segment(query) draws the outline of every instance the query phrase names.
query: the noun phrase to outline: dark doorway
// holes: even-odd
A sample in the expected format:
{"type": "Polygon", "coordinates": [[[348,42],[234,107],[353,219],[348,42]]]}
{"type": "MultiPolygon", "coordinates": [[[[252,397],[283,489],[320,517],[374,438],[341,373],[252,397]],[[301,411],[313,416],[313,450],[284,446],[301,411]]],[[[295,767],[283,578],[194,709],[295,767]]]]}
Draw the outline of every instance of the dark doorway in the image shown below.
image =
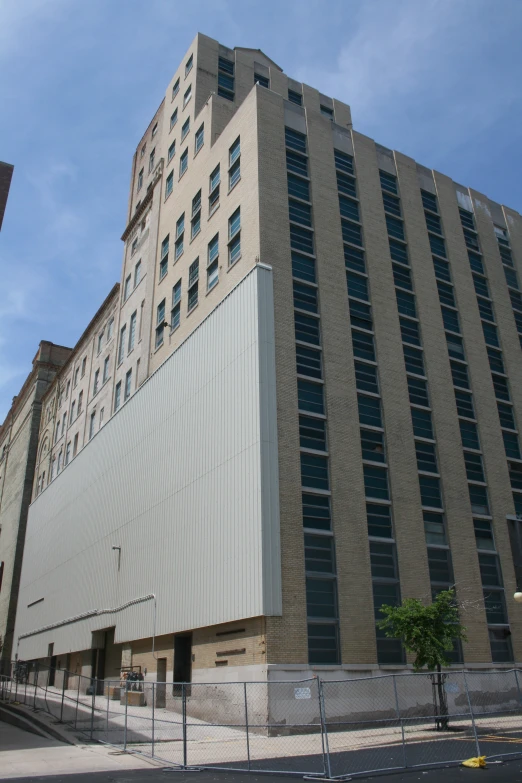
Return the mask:
{"type": "Polygon", "coordinates": [[[56,661],[56,656],[54,656],[54,643],[50,643],[48,646],[48,658],[50,659],[49,663],[48,678],[48,686],[53,687],[55,683],[56,661]]]}
{"type": "Polygon", "coordinates": [[[99,649],[92,649],[91,665],[92,677],[96,682],[97,686],[96,695],[103,695],[104,689],[105,663],[105,651],[104,647],[99,649]]]}
{"type": "Polygon", "coordinates": [[[55,683],[55,679],[57,660],[57,656],[52,656],[50,660],[50,664],[49,673],[48,683],[49,687],[54,687],[55,683]]]}
{"type": "MultiPolygon", "coordinates": [[[[174,638],[174,683],[191,683],[192,645],[192,634],[176,636],[174,638]]],[[[175,687],[175,695],[181,695],[181,688],[175,687]]],[[[188,689],[186,690],[188,696],[188,689]]]]}
{"type": "Polygon", "coordinates": [[[167,667],[167,658],[159,658],[157,661],[157,673],[156,696],[156,701],[155,706],[159,708],[166,708],[166,689],[167,667]]]}

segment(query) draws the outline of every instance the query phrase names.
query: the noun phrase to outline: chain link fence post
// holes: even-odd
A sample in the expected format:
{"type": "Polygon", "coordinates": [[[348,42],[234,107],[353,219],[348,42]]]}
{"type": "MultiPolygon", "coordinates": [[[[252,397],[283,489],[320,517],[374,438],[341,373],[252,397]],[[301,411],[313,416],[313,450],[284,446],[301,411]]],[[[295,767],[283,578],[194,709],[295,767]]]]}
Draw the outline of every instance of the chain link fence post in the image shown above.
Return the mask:
{"type": "Polygon", "coordinates": [[[517,669],[514,669],[516,683],[518,696],[519,702],[522,706],[522,698],[518,673],[517,669]]]}
{"type": "Polygon", "coordinates": [[[152,757],[154,757],[155,745],[155,684],[153,681],[152,686],[152,724],[151,749],[152,757]]]}
{"type": "Polygon", "coordinates": [[[397,717],[400,723],[402,740],[403,758],[403,764],[404,768],[407,768],[407,764],[406,745],[405,738],[404,725],[401,714],[398,694],[396,678],[396,675],[392,675],[394,692],[396,705],[396,709],[397,717]]]}
{"type": "Polygon", "coordinates": [[[93,740],[94,728],[95,699],[96,695],[97,685],[97,679],[91,677],[91,710],[90,733],[90,737],[91,741],[93,740]]]}
{"type": "Polygon", "coordinates": [[[481,755],[480,747],[473,709],[471,702],[467,680],[465,670],[463,670],[463,677],[466,693],[467,700],[469,708],[473,731],[476,747],[477,757],[481,755]]]}
{"type": "Polygon", "coordinates": [[[124,752],[127,747],[127,731],[128,709],[128,692],[129,694],[128,686],[129,684],[127,680],[125,680],[125,710],[124,733],[124,752]]]}
{"type": "Polygon", "coordinates": [[[187,766],[187,725],[186,702],[186,686],[184,682],[182,685],[182,712],[183,734],[183,765],[185,769],[187,766]]]}
{"type": "Polygon", "coordinates": [[[247,688],[246,680],[243,684],[244,688],[244,699],[245,721],[246,742],[247,750],[247,755],[248,771],[251,771],[250,750],[249,732],[248,711],[247,688]]]}
{"type": "Polygon", "coordinates": [[[76,705],[75,716],[74,727],[76,730],[77,726],[78,709],[79,703],[79,696],[81,680],[81,675],[77,675],[78,677],[78,683],[77,694],[76,705]]]}
{"type": "Polygon", "coordinates": [[[36,662],[35,667],[34,685],[33,704],[33,710],[36,711],[36,696],[38,684],[39,666],[38,662],[36,662]]]}
{"type": "Polygon", "coordinates": [[[111,681],[109,680],[106,686],[107,703],[106,710],[106,739],[107,745],[109,742],[109,725],[110,705],[110,701],[111,681]]]}
{"type": "Polygon", "coordinates": [[[317,682],[319,703],[320,715],[321,733],[323,756],[323,774],[327,776],[330,780],[332,777],[328,737],[328,729],[326,719],[326,715],[324,695],[322,680],[317,676],[317,682]]]}
{"type": "Polygon", "coordinates": [[[66,672],[66,671],[62,669],[62,692],[61,701],[60,716],[59,723],[62,723],[63,721],[64,699],[65,697],[66,672]]]}

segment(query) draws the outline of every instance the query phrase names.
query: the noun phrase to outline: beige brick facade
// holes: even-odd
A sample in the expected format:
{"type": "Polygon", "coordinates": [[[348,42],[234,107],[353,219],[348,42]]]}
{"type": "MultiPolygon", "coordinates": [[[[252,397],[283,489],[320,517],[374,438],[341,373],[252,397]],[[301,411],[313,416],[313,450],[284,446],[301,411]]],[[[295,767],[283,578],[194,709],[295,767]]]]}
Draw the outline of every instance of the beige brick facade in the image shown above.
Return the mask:
{"type": "MultiPolygon", "coordinates": [[[[260,50],[227,47],[199,34],[188,49],[133,157],[121,284],[110,293],[44,400],[35,488],[78,430],[80,449],[87,441],[90,415],[104,406],[108,417],[124,402],[127,382],[131,395],[203,321],[259,261],[273,268],[283,608],[281,616],[247,618],[239,623],[192,629],[192,676],[221,678],[217,670],[249,668],[265,678],[270,665],[302,672],[326,665],[336,671],[374,670],[411,663],[396,646],[388,655],[374,625],[379,585],[396,589],[397,600],[416,596],[426,602],[445,584],[456,586],[468,637],[459,666],[510,665],[522,656],[521,610],[512,599],[517,583],[508,524],[514,524],[513,473],[504,445],[493,381],[459,205],[475,224],[516,423],[522,420],[522,380],[521,345],[497,242],[498,229],[507,229],[515,268],[522,275],[522,217],[506,209],[352,130],[350,107],[290,78],[260,50]],[[320,358],[321,376],[298,376],[323,394],[324,411],[299,410],[295,313],[319,324],[318,335],[303,347],[320,358]],[[301,187],[309,199],[293,195],[295,208],[305,216],[290,226],[287,156],[298,149],[285,143],[285,126],[297,135],[301,187]],[[332,525],[303,531],[303,484],[307,494],[329,504],[332,525]],[[76,394],[75,371],[86,355],[84,414],[75,431],[65,410],[76,394]],[[356,242],[346,239],[339,204],[344,164],[353,187],[350,219],[356,242]],[[491,608],[484,579],[492,557],[500,565],[501,579],[492,592],[505,595],[506,614],[491,608]],[[300,415],[327,433],[322,450],[301,445],[300,415]],[[301,471],[302,454],[326,467],[326,484],[305,485],[301,471]],[[335,628],[335,652],[310,654],[310,633],[335,628]],[[390,531],[381,536],[369,532],[367,510],[371,506],[389,514],[390,531]],[[358,273],[361,296],[347,292],[347,253],[364,259],[358,273]],[[108,355],[112,372],[105,390],[92,399],[93,375],[108,355]],[[379,408],[383,427],[359,420],[360,394],[379,408]],[[478,553],[473,519],[490,530],[495,549],[478,553]],[[351,341],[358,328],[371,343],[375,358],[360,358],[351,341]],[[323,573],[308,550],[327,547],[332,540],[330,571],[323,573]],[[240,252],[231,258],[230,218],[240,209],[240,252]],[[333,602],[310,614],[315,591],[332,587],[333,602]],[[295,284],[319,304],[293,310],[295,284]],[[448,337],[463,349],[460,359],[448,353],[447,335],[450,316],[460,332],[448,337]],[[362,365],[374,374],[376,391],[363,390],[357,375],[362,365]],[[113,342],[97,354],[97,338],[114,318],[113,342]],[[292,270],[293,253],[316,271],[307,280],[292,270]],[[464,446],[459,427],[475,427],[480,447],[464,446]],[[412,346],[423,365],[423,372],[407,369],[405,354],[412,346]],[[239,176],[231,183],[231,149],[240,144],[239,176]],[[465,416],[456,401],[461,393],[473,402],[474,416],[465,416]],[[390,243],[393,220],[400,235],[402,263],[390,243]],[[361,428],[380,444],[369,456],[361,439],[361,428]],[[474,487],[487,492],[488,509],[470,499],[474,487]],[[431,435],[420,435],[415,415],[430,419],[431,435]],[[296,230],[311,238],[308,250],[296,250],[296,230]],[[381,494],[372,495],[367,480],[372,471],[379,477],[381,494]],[[470,459],[480,464],[485,481],[470,477],[470,459]],[[431,219],[442,231],[428,232],[429,197],[435,200],[431,219]],[[423,389],[428,405],[412,399],[415,384],[423,389]],[[217,273],[208,246],[218,236],[217,273]],[[428,486],[440,493],[438,506],[426,501],[428,486]],[[467,377],[468,389],[454,386],[455,371],[467,377]],[[421,450],[431,455],[433,469],[422,468],[421,450]],[[404,339],[404,324],[417,333],[416,343],[404,339]],[[412,312],[406,315],[396,296],[411,302],[412,312]],[[356,324],[357,307],[371,327],[356,324]],[[436,569],[443,560],[448,566],[443,578],[436,569]],[[301,101],[289,100],[289,89],[302,96],[301,101]],[[190,270],[199,258],[199,280],[190,270]],[[442,289],[455,304],[444,303],[442,289]],[[346,163],[336,163],[336,150],[346,163]]],[[[175,669],[173,633],[155,639],[129,640],[120,650],[124,665],[140,666],[154,679],[160,658],[170,680],[175,669]]]]}
{"type": "Polygon", "coordinates": [[[119,315],[119,286],[116,285],[90,323],[71,353],[66,363],[46,392],[42,400],[43,414],[40,424],[38,452],[33,491],[34,498],[57,476],[112,415],[119,315]]]}

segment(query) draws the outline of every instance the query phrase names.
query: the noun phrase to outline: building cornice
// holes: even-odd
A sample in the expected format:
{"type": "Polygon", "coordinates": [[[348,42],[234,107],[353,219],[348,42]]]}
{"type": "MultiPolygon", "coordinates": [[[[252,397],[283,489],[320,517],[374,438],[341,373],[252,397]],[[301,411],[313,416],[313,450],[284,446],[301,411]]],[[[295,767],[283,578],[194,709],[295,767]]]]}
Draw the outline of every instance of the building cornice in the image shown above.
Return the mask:
{"type": "Polygon", "coordinates": [[[154,169],[150,186],[144,198],[135,212],[132,218],[127,225],[120,239],[125,242],[131,234],[143,216],[147,208],[152,201],[153,197],[153,193],[155,186],[161,177],[163,172],[164,158],[161,158],[154,169]]]}

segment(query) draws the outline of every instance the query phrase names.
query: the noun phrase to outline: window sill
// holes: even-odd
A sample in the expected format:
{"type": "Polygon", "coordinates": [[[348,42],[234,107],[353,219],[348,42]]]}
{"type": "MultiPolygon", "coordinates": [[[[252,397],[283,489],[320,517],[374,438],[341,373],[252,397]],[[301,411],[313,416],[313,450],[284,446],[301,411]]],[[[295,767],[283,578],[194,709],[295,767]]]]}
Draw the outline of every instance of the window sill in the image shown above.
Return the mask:
{"type": "Polygon", "coordinates": [[[171,195],[172,195],[173,191],[172,191],[167,195],[166,195],[164,199],[164,204],[168,199],[171,195]]]}
{"type": "Polygon", "coordinates": [[[186,169],[179,175],[178,182],[182,179],[186,172],[187,172],[188,168],[186,169]]]}
{"type": "Polygon", "coordinates": [[[233,269],[238,263],[241,259],[242,258],[241,253],[238,258],[233,262],[229,264],[227,269],[227,273],[233,269]]]}
{"type": "MultiPolygon", "coordinates": [[[[309,487],[302,485],[301,488],[302,491],[327,496],[331,496],[331,490],[326,490],[314,487],[309,487]]],[[[387,502],[391,505],[391,501],[387,502]]]]}
{"type": "Polygon", "coordinates": [[[217,287],[218,286],[220,281],[218,279],[209,290],[206,291],[205,296],[206,297],[212,293],[217,287]]]}
{"type": "MultiPolygon", "coordinates": [[[[111,379],[111,375],[105,380],[103,381],[101,386],[96,391],[88,402],[89,405],[101,392],[107,384],[111,379]]],[[[79,410],[76,419],[80,415],[80,411],[79,410]]],[[[122,361],[120,364],[124,362],[122,361]]],[[[118,367],[120,366],[119,364],[118,367]]]]}
{"type": "MultiPolygon", "coordinates": [[[[140,285],[145,278],[146,274],[146,272],[144,272],[143,277],[140,278],[139,282],[135,285],[133,289],[133,293],[137,290],[140,285]]],[[[110,340],[106,341],[109,342],[109,341],[110,340]]],[[[112,340],[112,337],[111,338],[112,340]]]]}
{"type": "Polygon", "coordinates": [[[160,278],[158,282],[158,287],[168,276],[168,269],[167,272],[160,278]]]}
{"type": "Polygon", "coordinates": [[[184,249],[180,254],[173,259],[173,266],[181,259],[184,254],[184,249]]]}
{"type": "Polygon", "coordinates": [[[220,208],[220,204],[218,203],[209,214],[207,221],[208,222],[219,209],[220,208]]]}
{"type": "Polygon", "coordinates": [[[169,331],[169,337],[170,337],[180,328],[180,324],[177,325],[177,326],[169,331]]]}
{"type": "Polygon", "coordinates": [[[201,232],[201,228],[199,228],[197,232],[191,237],[189,245],[190,244],[191,244],[193,240],[195,240],[201,232]]]}
{"type": "Polygon", "coordinates": [[[157,353],[164,345],[164,341],[163,341],[154,349],[153,354],[153,355],[157,353]]]}
{"type": "Polygon", "coordinates": [[[198,303],[191,308],[187,313],[187,317],[191,315],[198,307],[199,305],[199,300],[198,303]]]}
{"type": "Polygon", "coordinates": [[[191,95],[190,97],[185,104],[184,102],[182,111],[184,111],[186,107],[190,104],[192,97],[191,95]]]}
{"type": "Polygon", "coordinates": [[[241,175],[239,178],[234,184],[231,188],[229,188],[227,195],[231,195],[230,194],[238,185],[241,181],[241,175]]]}

